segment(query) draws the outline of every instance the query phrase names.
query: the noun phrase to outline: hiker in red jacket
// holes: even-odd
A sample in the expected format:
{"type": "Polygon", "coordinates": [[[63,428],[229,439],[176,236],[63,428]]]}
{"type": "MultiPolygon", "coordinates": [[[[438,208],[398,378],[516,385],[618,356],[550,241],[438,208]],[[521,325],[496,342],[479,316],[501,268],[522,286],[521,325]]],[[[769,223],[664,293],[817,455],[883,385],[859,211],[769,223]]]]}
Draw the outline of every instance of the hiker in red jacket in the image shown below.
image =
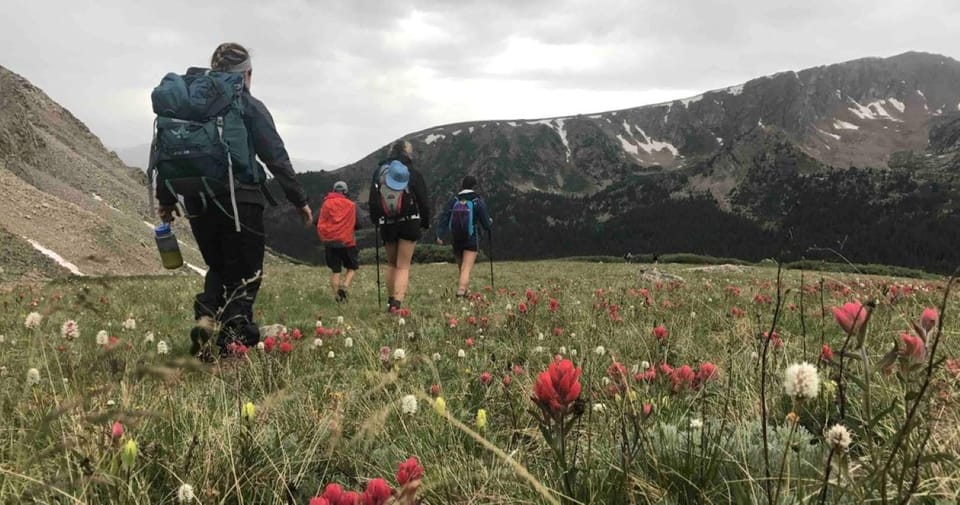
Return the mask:
{"type": "Polygon", "coordinates": [[[319,218],[317,224],[317,230],[321,241],[325,247],[325,258],[327,266],[332,270],[331,285],[337,301],[342,302],[347,300],[347,291],[355,274],[359,267],[359,262],[354,231],[360,227],[357,205],[349,199],[347,182],[339,181],[333,185],[333,191],[327,194],[319,211],[319,218]],[[340,274],[344,266],[347,270],[342,283],[340,274]]]}

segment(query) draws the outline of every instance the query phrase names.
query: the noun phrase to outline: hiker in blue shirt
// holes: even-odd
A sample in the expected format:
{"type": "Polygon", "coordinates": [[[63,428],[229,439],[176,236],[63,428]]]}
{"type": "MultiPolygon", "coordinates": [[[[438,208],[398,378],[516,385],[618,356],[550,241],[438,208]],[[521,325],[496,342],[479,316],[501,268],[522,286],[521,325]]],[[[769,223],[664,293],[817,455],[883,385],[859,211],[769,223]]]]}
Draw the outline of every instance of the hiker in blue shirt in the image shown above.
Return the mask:
{"type": "Polygon", "coordinates": [[[452,244],[459,271],[458,289],[455,295],[459,298],[465,297],[468,291],[470,275],[478,254],[479,238],[479,226],[489,233],[492,223],[484,200],[476,193],[477,179],[473,176],[468,175],[462,179],[461,191],[448,202],[438,223],[437,244],[442,245],[444,236],[450,233],[452,237],[452,244]]]}

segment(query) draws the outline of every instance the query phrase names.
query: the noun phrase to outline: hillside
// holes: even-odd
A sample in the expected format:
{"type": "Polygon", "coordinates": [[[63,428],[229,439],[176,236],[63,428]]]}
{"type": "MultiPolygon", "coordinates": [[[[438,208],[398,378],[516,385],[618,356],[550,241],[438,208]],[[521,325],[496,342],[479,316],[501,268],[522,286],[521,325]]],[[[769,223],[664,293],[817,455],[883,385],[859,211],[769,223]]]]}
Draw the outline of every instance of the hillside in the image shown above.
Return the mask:
{"type": "MultiPolygon", "coordinates": [[[[157,273],[162,271],[148,225],[156,219],[146,205],[146,180],[141,170],[128,167],[74,116],[25,79],[0,66],[0,184],[4,196],[0,201],[0,256],[3,260],[4,273],[0,275],[0,281],[50,277],[78,272],[85,275],[123,275],[157,273]]],[[[184,242],[185,260],[202,266],[202,260],[192,244],[188,227],[181,227],[178,234],[184,242]]]]}
{"type": "MultiPolygon", "coordinates": [[[[406,136],[414,145],[437,207],[447,199],[465,173],[478,175],[498,221],[494,246],[500,257],[527,258],[569,255],[683,251],[755,259],[772,256],[819,258],[817,249],[833,249],[855,261],[886,263],[943,270],[960,262],[952,245],[957,228],[954,216],[956,153],[937,146],[958,131],[956,119],[960,105],[960,62],[940,55],[907,53],[889,58],[869,58],[769,76],[683,100],[616,111],[548,119],[481,121],[435,127],[406,136]],[[887,247],[892,237],[900,247],[887,247]]],[[[332,173],[301,175],[316,205],[335,179],[346,179],[364,200],[372,171],[385,151],[382,147],[361,160],[332,173]]],[[[286,209],[274,210],[272,246],[294,256],[316,259],[315,242],[294,232],[292,214],[286,209]]]]}

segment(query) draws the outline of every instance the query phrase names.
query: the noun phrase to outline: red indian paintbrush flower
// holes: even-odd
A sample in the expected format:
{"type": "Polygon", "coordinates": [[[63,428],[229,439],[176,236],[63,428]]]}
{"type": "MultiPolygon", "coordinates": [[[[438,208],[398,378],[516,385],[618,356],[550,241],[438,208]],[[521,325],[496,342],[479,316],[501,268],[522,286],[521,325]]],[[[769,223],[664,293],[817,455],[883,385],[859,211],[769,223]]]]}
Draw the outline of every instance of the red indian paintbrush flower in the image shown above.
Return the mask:
{"type": "Polygon", "coordinates": [[[551,298],[549,302],[549,310],[552,312],[556,312],[559,308],[559,303],[555,298],[551,298]]]}
{"type": "Polygon", "coordinates": [[[384,505],[390,498],[392,494],[392,491],[384,478],[375,478],[369,482],[363,496],[363,505],[384,505]]]}
{"type": "Polygon", "coordinates": [[[276,345],[276,340],[274,337],[270,336],[270,337],[265,338],[263,342],[264,346],[264,350],[267,352],[271,352],[274,348],[276,345]]]}
{"type": "Polygon", "coordinates": [[[821,360],[827,362],[832,362],[834,358],[834,352],[829,344],[823,344],[820,357],[821,360]]]}
{"type": "Polygon", "coordinates": [[[519,312],[522,314],[526,314],[528,312],[528,308],[525,302],[520,302],[517,307],[519,312]]]}
{"type": "Polygon", "coordinates": [[[480,381],[484,386],[488,386],[492,380],[492,375],[488,372],[483,372],[480,376],[480,381]]]}
{"type": "Polygon", "coordinates": [[[912,362],[919,362],[923,361],[925,353],[925,342],[919,337],[908,333],[904,333],[899,336],[904,346],[900,349],[901,356],[912,362]]]}
{"type": "Polygon", "coordinates": [[[280,352],[284,354],[288,354],[293,351],[293,346],[289,341],[285,341],[280,343],[278,347],[280,352]]]}
{"type": "Polygon", "coordinates": [[[836,321],[847,334],[854,334],[860,330],[866,321],[868,313],[867,308],[857,301],[846,302],[842,307],[834,307],[832,308],[836,321]]]}
{"type": "Polygon", "coordinates": [[[363,496],[359,493],[355,491],[348,491],[343,493],[340,498],[338,505],[360,505],[362,502],[363,496]]]}
{"type": "Polygon", "coordinates": [[[578,400],[581,392],[581,386],[579,379],[582,372],[580,368],[576,368],[570,360],[564,359],[550,364],[547,370],[538,375],[534,388],[534,400],[544,411],[549,413],[555,418],[560,417],[565,414],[571,405],[578,400]]]}
{"type": "Polygon", "coordinates": [[[702,385],[709,381],[718,379],[718,368],[712,362],[703,362],[699,367],[695,381],[696,385],[702,385]]]}
{"type": "Polygon", "coordinates": [[[503,376],[502,382],[504,387],[508,387],[511,383],[512,379],[511,375],[508,374],[503,376]]]}
{"type": "Polygon", "coordinates": [[[673,389],[676,392],[693,385],[696,376],[692,369],[689,365],[682,365],[672,371],[670,378],[672,383],[673,389]]]}
{"type": "Polygon", "coordinates": [[[404,486],[409,482],[417,480],[423,476],[424,470],[415,456],[410,456],[406,461],[399,463],[396,475],[396,479],[399,486],[404,486]]]}
{"type": "Polygon", "coordinates": [[[112,426],[111,431],[111,438],[115,441],[119,441],[123,436],[124,432],[124,428],[121,422],[115,421],[112,426]]]}
{"type": "Polygon", "coordinates": [[[344,492],[341,486],[334,483],[329,483],[326,487],[321,497],[325,499],[332,505],[338,505],[340,501],[343,496],[344,492]]]}
{"type": "Polygon", "coordinates": [[[309,502],[309,505],[333,505],[329,500],[321,496],[317,496],[312,498],[311,498],[309,502]]]}
{"type": "Polygon", "coordinates": [[[939,314],[936,308],[929,307],[924,309],[921,315],[921,326],[925,332],[929,332],[937,325],[939,318],[939,314]]]}
{"type": "Polygon", "coordinates": [[[662,343],[667,339],[668,333],[667,329],[662,325],[658,325],[654,330],[654,335],[657,340],[662,343]]]}

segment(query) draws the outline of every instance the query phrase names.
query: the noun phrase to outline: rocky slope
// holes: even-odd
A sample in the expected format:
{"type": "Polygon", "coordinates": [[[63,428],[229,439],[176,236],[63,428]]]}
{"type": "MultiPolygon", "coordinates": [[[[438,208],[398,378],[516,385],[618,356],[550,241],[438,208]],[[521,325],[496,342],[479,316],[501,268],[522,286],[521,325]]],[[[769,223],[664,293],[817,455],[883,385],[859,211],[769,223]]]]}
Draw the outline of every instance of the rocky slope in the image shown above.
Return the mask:
{"type": "MultiPolygon", "coordinates": [[[[4,270],[0,282],[24,278],[42,278],[73,273],[87,275],[120,275],[162,273],[149,226],[155,219],[147,208],[145,178],[142,171],[128,167],[76,118],[25,79],[0,66],[0,186],[3,196],[0,200],[0,256],[4,270]]],[[[184,257],[193,264],[202,265],[202,261],[192,244],[188,227],[177,230],[184,241],[184,257]]]]}

